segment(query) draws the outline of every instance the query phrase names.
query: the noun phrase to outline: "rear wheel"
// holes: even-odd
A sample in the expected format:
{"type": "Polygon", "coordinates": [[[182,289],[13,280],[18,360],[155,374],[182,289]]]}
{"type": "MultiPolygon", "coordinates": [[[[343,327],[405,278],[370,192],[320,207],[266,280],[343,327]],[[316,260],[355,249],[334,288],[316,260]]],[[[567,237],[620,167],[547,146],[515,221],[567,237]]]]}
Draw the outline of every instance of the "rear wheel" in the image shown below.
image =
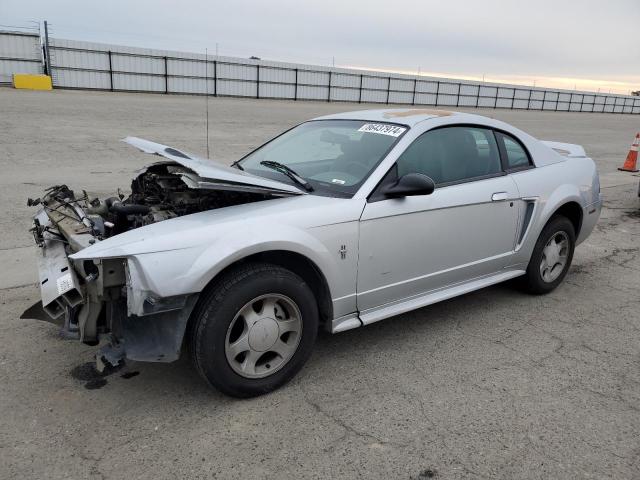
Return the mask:
{"type": "Polygon", "coordinates": [[[535,246],[523,282],[525,290],[534,294],[544,294],[553,290],[562,282],[570,267],[575,247],[575,230],[571,221],[564,216],[556,215],[550,220],[541,233],[535,246]]]}
{"type": "Polygon", "coordinates": [[[209,383],[224,393],[235,397],[248,397],[263,394],[275,389],[287,382],[300,370],[309,357],[316,338],[318,326],[318,313],[316,301],[311,290],[304,280],[292,272],[276,265],[264,264],[250,264],[226,273],[208,289],[195,312],[191,336],[191,351],[196,368],[209,383]]]}

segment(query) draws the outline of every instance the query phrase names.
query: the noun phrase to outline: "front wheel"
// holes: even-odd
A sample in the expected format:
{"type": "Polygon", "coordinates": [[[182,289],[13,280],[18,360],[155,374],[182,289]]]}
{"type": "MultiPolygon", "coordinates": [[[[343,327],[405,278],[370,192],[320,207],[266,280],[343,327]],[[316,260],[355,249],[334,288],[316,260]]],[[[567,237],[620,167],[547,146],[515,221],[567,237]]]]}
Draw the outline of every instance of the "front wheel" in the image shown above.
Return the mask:
{"type": "Polygon", "coordinates": [[[297,274],[278,266],[269,264],[250,264],[224,274],[205,293],[195,312],[191,336],[191,354],[197,369],[210,384],[226,394],[237,397],[252,397],[272,391],[287,382],[299,371],[310,356],[316,338],[319,322],[317,304],[311,289],[297,274]]]}
{"type": "Polygon", "coordinates": [[[575,230],[571,221],[562,215],[553,216],[541,233],[535,246],[525,275],[523,279],[524,289],[533,294],[543,294],[551,292],[562,282],[568,271],[573,257],[575,246],[575,230]]]}

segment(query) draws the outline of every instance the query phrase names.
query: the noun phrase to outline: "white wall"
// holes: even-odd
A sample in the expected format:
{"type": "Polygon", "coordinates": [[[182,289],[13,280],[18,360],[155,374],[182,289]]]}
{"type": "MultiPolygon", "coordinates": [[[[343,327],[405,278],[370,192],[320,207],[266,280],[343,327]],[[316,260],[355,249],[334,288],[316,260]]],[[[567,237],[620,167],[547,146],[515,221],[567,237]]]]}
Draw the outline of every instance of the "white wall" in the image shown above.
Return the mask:
{"type": "MultiPolygon", "coordinates": [[[[640,113],[640,97],[538,88],[379,72],[209,55],[205,57],[204,53],[180,52],[50,38],[50,54],[54,87],[164,93],[192,94],[309,100],[426,105],[450,108],[463,107],[475,107],[621,113],[640,113]]],[[[42,66],[35,61],[40,59],[38,35],[4,35],[0,31],[0,58],[9,57],[13,60],[0,60],[0,82],[3,74],[18,69],[42,71],[42,66]]]]}
{"type": "Polygon", "coordinates": [[[34,33],[28,33],[4,31],[0,31],[0,84],[11,83],[13,74],[18,73],[41,74],[43,70],[40,46],[40,38],[38,34],[34,33]]]}

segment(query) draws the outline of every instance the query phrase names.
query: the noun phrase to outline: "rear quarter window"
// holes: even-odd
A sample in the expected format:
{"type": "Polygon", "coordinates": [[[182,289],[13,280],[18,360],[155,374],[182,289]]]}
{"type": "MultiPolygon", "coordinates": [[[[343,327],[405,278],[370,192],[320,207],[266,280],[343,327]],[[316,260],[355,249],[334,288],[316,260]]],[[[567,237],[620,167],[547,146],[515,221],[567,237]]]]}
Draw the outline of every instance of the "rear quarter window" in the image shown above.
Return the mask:
{"type": "Polygon", "coordinates": [[[533,165],[530,156],[520,141],[505,133],[501,132],[496,132],[496,136],[498,140],[503,148],[503,150],[506,162],[506,168],[510,170],[513,169],[517,169],[526,168],[533,165]]]}

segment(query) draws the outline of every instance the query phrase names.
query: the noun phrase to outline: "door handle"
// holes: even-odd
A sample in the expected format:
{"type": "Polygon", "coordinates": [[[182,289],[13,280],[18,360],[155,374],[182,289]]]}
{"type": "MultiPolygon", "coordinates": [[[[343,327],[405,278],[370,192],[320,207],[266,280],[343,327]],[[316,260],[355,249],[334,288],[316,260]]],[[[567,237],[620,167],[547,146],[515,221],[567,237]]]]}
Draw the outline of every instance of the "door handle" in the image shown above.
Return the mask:
{"type": "Polygon", "coordinates": [[[494,192],[491,198],[493,202],[494,201],[504,201],[508,199],[508,193],[506,192],[494,192]]]}

